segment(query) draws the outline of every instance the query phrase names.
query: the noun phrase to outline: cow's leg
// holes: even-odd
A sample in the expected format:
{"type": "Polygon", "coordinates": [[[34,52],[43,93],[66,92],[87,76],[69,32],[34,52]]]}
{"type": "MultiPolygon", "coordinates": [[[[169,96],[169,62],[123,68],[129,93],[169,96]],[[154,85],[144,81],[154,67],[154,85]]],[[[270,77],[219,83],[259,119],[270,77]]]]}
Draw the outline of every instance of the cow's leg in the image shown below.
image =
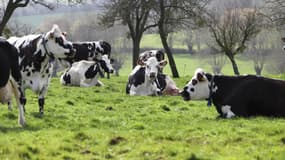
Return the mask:
{"type": "Polygon", "coordinates": [[[19,111],[18,116],[18,123],[22,126],[26,125],[25,124],[24,109],[24,105],[26,102],[24,97],[23,99],[24,95],[24,91],[20,88],[22,88],[21,83],[21,82],[16,83],[14,80],[11,80],[12,88],[13,88],[13,92],[15,96],[16,102],[18,106],[19,111]]]}
{"type": "Polygon", "coordinates": [[[12,100],[8,100],[8,110],[11,111],[12,111],[12,100]]]}
{"type": "Polygon", "coordinates": [[[44,115],[44,108],[45,98],[47,91],[47,87],[43,87],[43,88],[40,93],[38,99],[39,111],[40,115],[44,115]]]}
{"type": "Polygon", "coordinates": [[[25,107],[27,100],[26,100],[24,87],[21,82],[18,82],[18,90],[20,95],[19,102],[21,106],[22,104],[23,111],[26,112],[25,107]]]}
{"type": "MultiPolygon", "coordinates": [[[[94,82],[87,79],[82,79],[80,82],[80,87],[88,87],[92,86],[92,82],[94,82]]],[[[94,85],[95,85],[95,84],[94,83],[94,85]]]]}
{"type": "Polygon", "coordinates": [[[96,81],[94,84],[97,86],[104,86],[104,85],[101,81],[97,80],[96,81]]]}
{"type": "Polygon", "coordinates": [[[231,118],[235,116],[236,115],[232,112],[231,107],[230,105],[225,105],[221,107],[221,110],[223,114],[223,117],[227,118],[231,118]]]}

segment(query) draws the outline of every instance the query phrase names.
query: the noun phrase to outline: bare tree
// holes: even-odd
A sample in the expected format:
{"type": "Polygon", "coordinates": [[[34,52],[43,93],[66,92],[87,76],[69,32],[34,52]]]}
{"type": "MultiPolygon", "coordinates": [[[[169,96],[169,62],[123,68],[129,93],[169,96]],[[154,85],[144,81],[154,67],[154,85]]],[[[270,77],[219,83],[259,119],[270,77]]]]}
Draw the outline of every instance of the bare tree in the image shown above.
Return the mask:
{"type": "Polygon", "coordinates": [[[157,16],[156,20],[158,25],[158,29],[162,44],[166,53],[168,57],[169,62],[173,77],[179,77],[179,76],[173,56],[171,48],[169,46],[167,41],[169,33],[179,30],[186,26],[188,27],[192,24],[195,24],[195,22],[197,15],[202,14],[204,8],[208,1],[206,0],[158,0],[158,2],[157,6],[154,11],[157,16]]]}
{"type": "Polygon", "coordinates": [[[268,15],[275,24],[279,27],[284,27],[285,23],[285,0],[266,0],[266,9],[268,9],[268,15]]]}
{"type": "MultiPolygon", "coordinates": [[[[264,67],[268,60],[268,56],[272,58],[272,54],[275,53],[277,53],[273,51],[281,48],[280,39],[279,34],[281,34],[275,30],[277,29],[266,30],[268,29],[263,29],[259,34],[248,43],[249,46],[246,51],[246,56],[250,58],[253,62],[254,66],[254,69],[257,75],[261,75],[262,71],[263,71],[264,67]]],[[[273,64],[269,64],[267,65],[271,65],[273,64]]]]}
{"type": "Polygon", "coordinates": [[[8,23],[8,27],[11,32],[10,34],[11,34],[11,35],[7,35],[5,36],[8,37],[12,35],[13,35],[14,36],[21,36],[29,34],[33,32],[32,26],[28,24],[24,24],[20,22],[17,20],[13,20],[8,23]]]}
{"type": "Polygon", "coordinates": [[[4,29],[12,15],[17,8],[25,7],[30,3],[39,4],[48,8],[52,9],[55,7],[50,3],[46,2],[42,0],[31,0],[33,1],[27,0],[8,0],[8,3],[7,1],[6,6],[1,6],[4,8],[1,8],[2,13],[0,13],[1,15],[1,19],[2,19],[0,23],[0,34],[1,36],[4,30],[4,29]]]}
{"type": "Polygon", "coordinates": [[[109,0],[105,2],[104,7],[105,12],[104,13],[101,18],[101,20],[102,24],[108,27],[114,26],[114,24],[119,22],[124,25],[127,25],[129,29],[129,36],[131,37],[133,45],[133,57],[132,64],[134,68],[137,64],[137,60],[140,52],[140,43],[144,32],[149,28],[157,26],[157,24],[152,24],[149,20],[150,12],[153,5],[154,1],[142,0],[131,0],[133,1],[125,0],[109,0]]]}
{"type": "Polygon", "coordinates": [[[246,48],[246,42],[255,36],[260,30],[260,24],[262,21],[256,9],[247,9],[233,8],[229,8],[219,15],[217,11],[212,11],[206,18],[206,22],[209,27],[210,31],[211,32],[216,43],[220,48],[221,51],[228,57],[232,64],[234,74],[239,75],[238,65],[235,60],[236,55],[243,52],[246,48]]]}

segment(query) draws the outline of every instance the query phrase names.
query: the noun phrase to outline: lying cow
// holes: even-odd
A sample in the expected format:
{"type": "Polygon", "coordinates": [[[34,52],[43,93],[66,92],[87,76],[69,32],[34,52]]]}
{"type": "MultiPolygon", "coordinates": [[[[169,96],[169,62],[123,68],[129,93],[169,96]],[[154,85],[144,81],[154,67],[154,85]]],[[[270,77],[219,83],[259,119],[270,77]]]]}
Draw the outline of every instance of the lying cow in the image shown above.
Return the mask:
{"type": "Polygon", "coordinates": [[[101,60],[96,62],[83,60],[78,62],[73,63],[71,68],[64,72],[65,73],[61,76],[60,81],[62,85],[77,86],[83,87],[98,86],[103,86],[103,83],[98,80],[99,76],[103,76],[103,73],[102,68],[105,72],[110,73],[108,72],[113,72],[113,69],[110,63],[110,58],[109,60],[108,55],[103,55],[101,60]]]}
{"type": "Polygon", "coordinates": [[[151,57],[146,60],[148,61],[143,61],[143,66],[139,65],[134,68],[132,72],[129,76],[129,79],[126,88],[126,93],[132,95],[157,95],[161,94],[161,88],[159,83],[157,79],[158,75],[158,68],[160,68],[164,67],[167,63],[165,60],[159,61],[154,57],[151,57]]]}
{"type": "Polygon", "coordinates": [[[18,118],[19,120],[19,124],[23,126],[25,123],[24,111],[23,106],[20,102],[21,100],[21,96],[23,96],[23,94],[20,87],[21,83],[21,77],[20,68],[18,62],[18,53],[16,48],[3,39],[0,39],[0,91],[0,102],[4,104],[8,104],[9,109],[11,110],[11,103],[13,95],[14,95],[19,109],[19,114],[18,118]],[[20,82],[18,83],[14,82],[16,81],[20,82]]]}
{"type": "MultiPolygon", "coordinates": [[[[71,42],[67,41],[65,37],[58,26],[55,24],[51,30],[44,34],[31,35],[27,35],[22,37],[12,37],[7,40],[12,44],[18,49],[19,55],[19,59],[20,67],[22,78],[22,83],[21,87],[23,91],[27,88],[31,88],[34,92],[38,94],[38,98],[39,110],[40,114],[44,114],[44,102],[47,91],[51,77],[53,62],[56,58],[74,57],[74,50],[71,42]]],[[[23,105],[27,104],[26,103],[26,98],[22,98],[23,105]]]]}
{"type": "Polygon", "coordinates": [[[285,116],[285,101],[284,97],[285,93],[285,81],[250,75],[246,76],[229,76],[213,75],[205,72],[201,69],[197,69],[194,76],[184,88],[181,94],[184,100],[203,100],[207,99],[209,106],[212,101],[216,108],[217,111],[222,117],[229,118],[236,116],[243,116],[245,117],[258,115],[267,116],[285,116]]]}

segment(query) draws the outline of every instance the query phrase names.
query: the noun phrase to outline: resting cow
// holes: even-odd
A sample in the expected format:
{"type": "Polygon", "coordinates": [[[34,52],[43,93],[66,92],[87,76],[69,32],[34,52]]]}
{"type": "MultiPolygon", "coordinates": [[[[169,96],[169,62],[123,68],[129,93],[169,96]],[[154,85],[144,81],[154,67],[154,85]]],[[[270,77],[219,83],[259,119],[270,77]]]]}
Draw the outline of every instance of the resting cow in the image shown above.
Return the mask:
{"type": "Polygon", "coordinates": [[[184,88],[181,94],[184,100],[208,100],[208,105],[211,105],[211,101],[215,106],[217,111],[222,117],[229,118],[236,116],[241,116],[245,117],[258,115],[267,116],[280,116],[285,117],[285,101],[284,97],[285,93],[285,81],[250,75],[246,76],[229,76],[213,75],[205,72],[201,69],[197,69],[194,76],[184,88]]]}
{"type": "Polygon", "coordinates": [[[95,85],[99,86],[103,86],[103,83],[98,80],[99,76],[103,76],[103,73],[102,68],[105,72],[110,73],[108,72],[113,72],[113,69],[110,63],[110,58],[109,60],[108,55],[103,55],[101,60],[96,62],[83,60],[72,64],[71,68],[64,72],[60,79],[61,84],[64,85],[76,86],[85,87],[95,86],[95,85]]]}
{"type": "Polygon", "coordinates": [[[0,39],[0,102],[4,104],[8,103],[8,106],[10,110],[11,108],[11,104],[12,96],[14,95],[18,106],[19,112],[18,121],[19,119],[19,124],[23,126],[25,123],[23,104],[20,101],[22,94],[23,94],[20,87],[21,83],[21,77],[20,68],[18,62],[18,53],[16,48],[3,39],[0,39]],[[14,82],[16,81],[20,82],[18,83],[14,82]]]}
{"type": "MultiPolygon", "coordinates": [[[[51,77],[53,62],[56,58],[74,57],[74,50],[71,42],[67,41],[65,37],[58,26],[55,24],[51,30],[44,34],[31,35],[27,35],[22,37],[12,37],[7,40],[18,49],[19,54],[19,58],[20,68],[22,76],[22,83],[21,87],[23,91],[27,88],[31,88],[34,92],[38,94],[38,98],[39,110],[40,114],[44,114],[44,102],[47,91],[51,77]]],[[[26,103],[26,98],[22,99],[24,106],[26,103]]]]}
{"type": "Polygon", "coordinates": [[[146,60],[148,61],[143,61],[143,66],[139,65],[134,68],[132,72],[129,76],[129,79],[126,88],[126,93],[132,95],[157,95],[161,94],[161,91],[160,86],[157,79],[159,70],[158,68],[161,68],[167,64],[167,61],[163,60],[161,61],[157,61],[156,57],[151,57],[146,60]]]}

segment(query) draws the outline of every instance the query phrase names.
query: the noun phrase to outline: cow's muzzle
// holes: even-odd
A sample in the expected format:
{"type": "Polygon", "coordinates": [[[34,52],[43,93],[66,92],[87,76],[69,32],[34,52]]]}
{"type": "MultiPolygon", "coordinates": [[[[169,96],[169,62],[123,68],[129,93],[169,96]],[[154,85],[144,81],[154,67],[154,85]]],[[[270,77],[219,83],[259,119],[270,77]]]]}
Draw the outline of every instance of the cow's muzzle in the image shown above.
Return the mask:
{"type": "Polygon", "coordinates": [[[151,80],[157,79],[156,78],[156,73],[155,72],[151,72],[149,76],[151,80]]]}
{"type": "Polygon", "coordinates": [[[185,90],[181,90],[179,93],[183,98],[184,101],[188,101],[191,100],[190,94],[186,91],[185,90]]]}

